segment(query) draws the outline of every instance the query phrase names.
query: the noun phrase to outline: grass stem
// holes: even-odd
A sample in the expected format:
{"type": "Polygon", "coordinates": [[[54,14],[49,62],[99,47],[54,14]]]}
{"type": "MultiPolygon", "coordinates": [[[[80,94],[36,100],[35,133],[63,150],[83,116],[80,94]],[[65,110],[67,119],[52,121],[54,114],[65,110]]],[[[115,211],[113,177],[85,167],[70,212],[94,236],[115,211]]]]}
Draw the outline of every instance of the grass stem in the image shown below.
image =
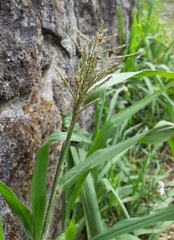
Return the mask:
{"type": "Polygon", "coordinates": [[[70,142],[71,137],[73,132],[77,117],[76,114],[73,114],[72,118],[68,132],[66,139],[62,147],[60,154],[59,161],[57,167],[55,176],[54,180],[50,197],[46,213],[43,227],[42,236],[41,240],[46,240],[46,239],[48,232],[49,227],[53,213],[56,199],[57,195],[57,189],[58,183],[62,169],[63,164],[66,157],[70,142]]]}

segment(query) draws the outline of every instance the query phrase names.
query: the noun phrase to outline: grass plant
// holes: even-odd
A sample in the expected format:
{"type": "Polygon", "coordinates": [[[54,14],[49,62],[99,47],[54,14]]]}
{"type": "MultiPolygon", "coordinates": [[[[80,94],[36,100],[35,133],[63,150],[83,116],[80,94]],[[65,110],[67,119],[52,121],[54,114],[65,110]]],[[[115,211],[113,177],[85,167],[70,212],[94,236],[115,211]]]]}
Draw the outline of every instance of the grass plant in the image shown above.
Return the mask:
{"type": "MultiPolygon", "coordinates": [[[[0,192],[11,209],[20,221],[31,240],[47,240],[57,194],[63,194],[63,201],[62,222],[63,232],[56,240],[86,239],[95,240],[99,239],[134,240],[140,239],[139,236],[148,232],[151,239],[168,225],[169,221],[174,220],[174,207],[171,203],[171,198],[166,199],[158,194],[158,181],[163,179],[166,174],[162,174],[156,153],[158,148],[164,141],[170,141],[171,149],[173,145],[172,140],[174,136],[174,123],[159,118],[160,122],[149,125],[141,123],[142,117],[138,119],[134,118],[135,114],[148,108],[149,104],[153,103],[153,109],[148,116],[156,114],[156,100],[162,97],[172,104],[172,100],[167,91],[173,91],[174,81],[174,72],[150,69],[131,72],[130,68],[135,69],[137,62],[132,57],[139,55],[135,33],[131,33],[131,44],[129,48],[130,52],[112,57],[100,59],[98,55],[112,51],[117,51],[123,48],[123,42],[120,46],[110,49],[104,49],[105,43],[111,40],[117,35],[106,36],[107,30],[103,28],[103,22],[93,38],[89,39],[77,29],[77,34],[80,39],[80,44],[73,37],[72,39],[81,55],[79,70],[74,80],[76,87],[74,92],[68,82],[56,66],[55,69],[72,96],[74,103],[72,114],[68,113],[64,121],[64,127],[67,131],[51,134],[47,141],[38,149],[35,167],[31,186],[30,197],[32,209],[28,209],[4,183],[0,182],[0,192]],[[60,139],[64,141],[60,154],[51,194],[47,208],[46,203],[47,170],[49,155],[49,144],[60,139]],[[94,131],[90,133],[75,129],[75,125],[78,115],[91,104],[96,104],[94,123],[94,131]],[[128,79],[135,79],[138,83],[143,80],[146,84],[141,85],[142,94],[136,99],[132,100],[133,91],[137,92],[137,86],[128,79]],[[115,61],[126,58],[124,68],[125,72],[119,72],[120,64],[115,61]],[[148,80],[150,76],[159,79],[160,84],[153,86],[148,80]],[[67,166],[62,177],[60,175],[66,159],[67,166]],[[108,67],[102,69],[103,61],[108,61],[108,67]],[[148,168],[151,163],[155,166],[152,171],[148,168]],[[167,78],[167,82],[161,82],[161,78],[167,78]],[[78,142],[74,146],[70,146],[70,142],[78,142]],[[165,222],[166,226],[160,227],[161,222],[165,222]],[[127,84],[132,84],[132,90],[127,84]]],[[[137,22],[135,13],[132,21],[137,22]]],[[[0,226],[0,235],[2,231],[0,226]]]]}

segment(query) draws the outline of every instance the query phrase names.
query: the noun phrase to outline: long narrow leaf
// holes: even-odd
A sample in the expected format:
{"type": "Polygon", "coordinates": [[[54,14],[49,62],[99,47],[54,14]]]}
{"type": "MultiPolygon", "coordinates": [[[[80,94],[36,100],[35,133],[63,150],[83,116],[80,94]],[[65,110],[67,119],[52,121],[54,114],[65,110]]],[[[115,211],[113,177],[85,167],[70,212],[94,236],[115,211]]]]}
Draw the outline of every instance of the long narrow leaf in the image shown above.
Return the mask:
{"type": "Polygon", "coordinates": [[[0,181],[0,192],[14,214],[16,215],[20,222],[23,226],[29,237],[32,239],[32,216],[29,210],[17,197],[10,188],[7,187],[4,183],[0,181]]]}
{"type": "MultiPolygon", "coordinates": [[[[45,212],[46,204],[46,200],[47,178],[48,159],[48,155],[49,149],[48,151],[49,144],[55,141],[61,140],[65,140],[66,138],[67,133],[65,132],[53,132],[46,141],[37,152],[36,159],[35,167],[32,181],[30,193],[30,198],[32,206],[33,218],[33,238],[36,239],[40,239],[43,224],[45,212]]],[[[79,136],[76,134],[72,134],[71,140],[79,142],[84,141],[90,143],[90,140],[84,137],[79,136]]]]}
{"type": "Polygon", "coordinates": [[[167,141],[172,138],[174,137],[174,123],[169,122],[165,121],[161,121],[145,136],[139,141],[142,143],[149,144],[153,144],[162,142],[167,141]]]}
{"type": "MultiPolygon", "coordinates": [[[[160,139],[160,142],[166,141],[173,137],[174,133],[173,129],[171,132],[171,124],[173,127],[173,123],[168,123],[166,127],[166,121],[161,121],[161,122],[157,124],[155,128],[151,130],[137,135],[131,138],[124,142],[122,142],[114,146],[98,150],[93,153],[83,161],[74,167],[65,174],[60,181],[59,184],[60,189],[64,191],[67,188],[71,186],[82,176],[87,173],[92,169],[100,164],[103,164],[105,161],[110,160],[116,155],[128,149],[134,144],[137,142],[142,140],[142,142],[148,143],[152,143],[156,143],[157,135],[157,130],[159,126],[161,130],[161,128],[165,123],[165,128],[162,128],[162,135],[169,132],[169,128],[171,133],[164,137],[160,139]],[[145,139],[145,135],[147,139],[151,139],[146,142],[145,139]]],[[[161,132],[159,131],[160,136],[161,136],[161,132]]]]}
{"type": "Polygon", "coordinates": [[[115,238],[115,240],[139,240],[141,239],[133,235],[127,234],[125,234],[121,236],[115,238]]]}
{"type": "Polygon", "coordinates": [[[91,237],[99,233],[103,232],[102,222],[100,212],[99,210],[97,198],[94,186],[94,183],[90,172],[89,174],[85,180],[83,185],[82,190],[81,196],[82,196],[83,209],[84,209],[86,225],[88,226],[87,231],[88,229],[88,237],[91,237]]]}
{"type": "Polygon", "coordinates": [[[112,78],[96,90],[86,99],[84,103],[87,104],[92,101],[98,98],[101,93],[105,91],[105,90],[111,86],[115,85],[124,81],[132,77],[140,78],[145,77],[153,76],[157,75],[163,77],[170,78],[174,78],[174,72],[169,72],[154,70],[141,70],[143,71],[133,72],[115,73],[111,74],[112,78]]]}
{"type": "Polygon", "coordinates": [[[128,149],[135,143],[148,133],[142,133],[130,139],[115,146],[114,146],[99,150],[96,151],[83,161],[82,162],[78,164],[70,170],[60,179],[59,184],[60,190],[64,191],[65,190],[74,184],[78,179],[95,167],[99,165],[105,163],[103,162],[111,160],[115,155],[116,155],[127,149],[128,149]]]}
{"type": "MultiPolygon", "coordinates": [[[[72,191],[70,196],[69,197],[66,209],[65,216],[65,220],[66,222],[68,217],[70,213],[70,212],[73,207],[76,200],[79,195],[82,188],[83,183],[85,179],[87,176],[85,173],[79,180],[76,184],[72,191]]],[[[78,153],[76,148],[72,146],[71,148],[70,146],[70,149],[75,166],[76,165],[80,162],[79,160],[78,153]]]]}
{"type": "Polygon", "coordinates": [[[3,240],[4,240],[4,236],[2,224],[2,219],[0,215],[0,239],[3,240]]]}
{"type": "Polygon", "coordinates": [[[70,199],[69,200],[67,207],[65,217],[65,221],[68,217],[68,215],[69,215],[72,208],[76,200],[80,193],[83,183],[87,176],[87,174],[84,174],[76,184],[74,190],[70,199]]]}
{"type": "Polygon", "coordinates": [[[65,233],[62,233],[60,236],[55,239],[56,240],[65,240],[65,233]]]}
{"type": "Polygon", "coordinates": [[[48,145],[45,146],[40,148],[37,153],[36,160],[33,177],[30,192],[30,199],[32,207],[33,219],[33,238],[39,240],[41,235],[41,231],[42,229],[45,211],[46,205],[46,189],[47,177],[48,157],[48,145]]]}
{"type": "Polygon", "coordinates": [[[159,222],[174,220],[174,205],[173,205],[169,207],[158,211],[156,213],[143,217],[139,218],[135,218],[123,220],[113,226],[108,230],[103,233],[97,235],[91,238],[91,240],[107,240],[112,238],[117,237],[124,234],[132,232],[138,229],[153,225],[159,222]]]}
{"type": "Polygon", "coordinates": [[[70,222],[70,223],[66,231],[65,236],[65,240],[74,240],[75,232],[76,232],[76,228],[74,219],[73,218],[70,222]]]}
{"type": "MultiPolygon", "coordinates": [[[[55,141],[64,140],[66,139],[67,133],[68,132],[55,132],[51,134],[47,140],[42,146],[48,145],[49,144],[55,141]]],[[[73,133],[71,139],[71,141],[80,142],[84,142],[91,143],[91,140],[87,138],[84,136],[82,137],[78,135],[73,133]]]]}
{"type": "Polygon", "coordinates": [[[171,138],[169,141],[170,148],[174,159],[174,138],[171,138]]]}
{"type": "Polygon", "coordinates": [[[97,188],[98,191],[97,192],[97,195],[99,191],[100,195],[102,192],[109,192],[111,191],[116,199],[116,200],[119,204],[126,218],[130,218],[130,217],[123,203],[118,194],[113,187],[110,182],[107,178],[104,178],[98,183],[97,188]]]}
{"type": "MultiPolygon", "coordinates": [[[[102,232],[103,230],[102,226],[102,222],[98,206],[98,203],[93,180],[91,174],[90,174],[86,177],[86,175],[85,173],[84,175],[86,178],[85,181],[81,183],[83,183],[81,194],[82,199],[82,203],[84,212],[85,220],[87,228],[88,238],[102,232]]],[[[71,147],[71,151],[75,164],[82,162],[85,159],[86,153],[83,149],[79,148],[78,149],[78,154],[76,148],[71,147]]],[[[76,182],[79,183],[79,182],[80,181],[76,182]]]]}
{"type": "Polygon", "coordinates": [[[129,118],[134,114],[144,107],[166,90],[173,85],[174,85],[174,81],[170,83],[163,87],[159,90],[147,96],[139,101],[135,103],[131,106],[114,115],[107,121],[105,123],[100,130],[92,143],[88,152],[88,156],[92,153],[98,149],[103,148],[110,135],[111,135],[116,127],[117,126],[122,122],[129,118]]]}

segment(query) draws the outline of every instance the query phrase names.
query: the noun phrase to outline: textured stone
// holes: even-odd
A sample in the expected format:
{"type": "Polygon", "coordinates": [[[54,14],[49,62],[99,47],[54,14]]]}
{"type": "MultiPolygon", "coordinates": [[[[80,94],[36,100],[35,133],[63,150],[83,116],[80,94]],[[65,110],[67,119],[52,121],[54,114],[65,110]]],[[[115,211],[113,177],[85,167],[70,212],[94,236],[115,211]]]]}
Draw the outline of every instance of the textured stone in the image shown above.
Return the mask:
{"type": "MultiPolygon", "coordinates": [[[[82,0],[78,1],[74,0],[8,0],[0,0],[0,22],[1,26],[0,41],[0,147],[0,179],[11,188],[23,203],[29,206],[29,192],[30,184],[33,172],[34,160],[37,149],[52,132],[61,130],[61,123],[62,117],[66,114],[69,107],[73,103],[69,93],[53,68],[53,64],[59,67],[73,87],[73,78],[78,65],[79,58],[74,45],[70,40],[70,34],[76,38],[75,28],[77,27],[85,34],[90,37],[94,34],[100,24],[101,20],[105,20],[105,25],[109,30],[109,34],[116,33],[118,24],[117,1],[109,0],[105,1],[95,0],[82,0]]],[[[3,225],[7,240],[22,239],[27,239],[27,237],[14,216],[1,198],[0,201],[0,211],[3,218],[3,225]]],[[[50,153],[49,177],[48,182],[51,183],[57,161],[57,157],[62,143],[58,144],[53,144],[50,153]]],[[[92,111],[88,111],[88,114],[83,113],[79,121],[80,126],[86,127],[87,123],[91,121],[91,115],[92,111]]],[[[131,6],[133,1],[123,1],[124,5],[126,20],[126,26],[128,26],[131,6]]],[[[60,208],[58,205],[58,218],[60,223],[60,208]]],[[[60,232],[60,227],[51,233],[60,232]]],[[[115,46],[117,39],[110,44],[115,46]]]]}

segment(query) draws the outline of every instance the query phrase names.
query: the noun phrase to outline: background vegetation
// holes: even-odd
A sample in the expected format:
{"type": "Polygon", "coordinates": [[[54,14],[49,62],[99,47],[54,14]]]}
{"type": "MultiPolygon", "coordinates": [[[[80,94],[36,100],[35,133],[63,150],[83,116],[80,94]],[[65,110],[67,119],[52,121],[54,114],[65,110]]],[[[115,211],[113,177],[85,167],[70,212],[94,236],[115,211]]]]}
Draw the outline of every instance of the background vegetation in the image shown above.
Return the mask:
{"type": "MultiPolygon", "coordinates": [[[[174,174],[173,169],[173,158],[174,154],[173,145],[174,138],[167,143],[163,143],[160,140],[153,145],[137,144],[124,154],[124,152],[116,156],[112,161],[98,167],[91,172],[95,183],[100,212],[105,222],[106,226],[111,226],[124,218],[145,216],[152,213],[156,210],[169,205],[173,202],[173,178],[174,174]],[[160,195],[161,185],[162,180],[165,186],[164,195],[160,195]]],[[[126,49],[123,50],[123,54],[131,54],[138,51],[142,52],[141,56],[137,58],[127,58],[122,62],[123,67],[122,72],[128,72],[139,71],[144,69],[165,71],[170,72],[174,71],[174,47],[172,17],[168,11],[167,2],[158,0],[154,1],[146,1],[140,0],[138,3],[138,8],[133,9],[132,23],[130,27],[130,34],[126,49]]],[[[112,87],[103,94],[95,108],[95,123],[92,132],[92,137],[88,132],[88,137],[94,139],[100,129],[112,115],[134,104],[147,95],[153,93],[171,81],[165,77],[155,75],[138,78],[133,78],[112,87]]],[[[174,123],[174,89],[170,89],[154,100],[148,105],[123,122],[122,124],[115,128],[114,132],[106,142],[106,146],[113,146],[140,132],[153,127],[162,119],[169,121],[174,123]]],[[[164,222],[150,228],[136,230],[135,235],[142,239],[157,239],[161,232],[167,232],[163,235],[164,239],[173,232],[167,228],[172,222],[164,222]]],[[[120,44],[126,43],[124,32],[124,20],[122,10],[122,6],[120,5],[119,11],[120,27],[120,44]]],[[[85,149],[87,145],[83,143],[79,148],[71,147],[70,158],[76,159],[80,148],[85,149]]],[[[83,197],[76,202],[74,210],[77,212],[83,202],[83,197]]],[[[129,239],[130,236],[119,238],[115,239],[129,239]]],[[[66,199],[72,195],[71,191],[66,199]]],[[[84,238],[81,235],[80,239],[84,238]]]]}

